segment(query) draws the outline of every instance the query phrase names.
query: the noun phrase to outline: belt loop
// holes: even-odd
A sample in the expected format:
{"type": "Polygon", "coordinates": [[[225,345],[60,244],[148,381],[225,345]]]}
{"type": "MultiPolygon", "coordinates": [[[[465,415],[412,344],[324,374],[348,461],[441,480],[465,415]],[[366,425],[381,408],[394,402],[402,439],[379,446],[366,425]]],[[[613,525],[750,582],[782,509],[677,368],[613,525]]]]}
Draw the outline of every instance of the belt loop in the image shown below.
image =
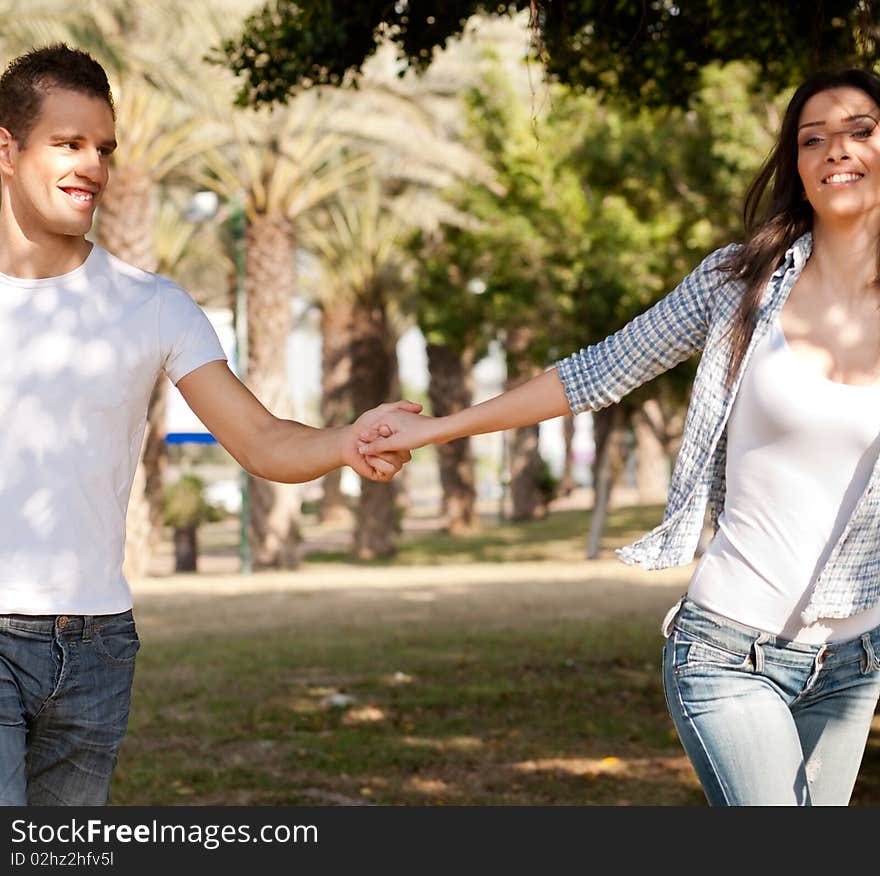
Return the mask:
{"type": "Polygon", "coordinates": [[[866,632],[860,637],[864,652],[864,658],[862,662],[861,671],[862,675],[867,675],[880,667],[880,663],[874,651],[870,633],[866,632]]]}
{"type": "Polygon", "coordinates": [[[686,597],[686,593],[671,607],[665,616],[661,626],[661,632],[664,638],[668,638],[670,634],[674,620],[681,608],[686,597]]]}
{"type": "Polygon", "coordinates": [[[762,646],[768,642],[770,637],[770,633],[762,632],[754,641],[752,645],[752,656],[755,672],[759,674],[764,673],[765,661],[765,656],[762,646]]]}
{"type": "Polygon", "coordinates": [[[83,621],[83,635],[82,637],[83,641],[90,641],[93,632],[94,616],[84,616],[83,621]]]}

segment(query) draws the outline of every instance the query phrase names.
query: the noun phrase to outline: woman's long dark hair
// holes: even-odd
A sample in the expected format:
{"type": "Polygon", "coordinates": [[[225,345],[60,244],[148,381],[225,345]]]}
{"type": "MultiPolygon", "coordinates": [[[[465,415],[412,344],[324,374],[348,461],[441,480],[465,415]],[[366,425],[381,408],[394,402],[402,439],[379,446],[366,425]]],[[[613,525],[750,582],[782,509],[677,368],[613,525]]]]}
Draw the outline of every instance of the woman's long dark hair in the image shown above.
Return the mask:
{"type": "MultiPolygon", "coordinates": [[[[830,89],[846,87],[856,88],[866,93],[880,106],[880,77],[868,71],[850,69],[839,72],[817,73],[803,82],[792,96],[785,113],[776,145],[748,189],[744,205],[745,243],[721,268],[743,283],[743,295],[737,311],[733,328],[731,353],[727,376],[727,386],[731,386],[743,359],[755,326],[761,297],[768,279],[794,241],[812,227],[813,213],[811,206],[804,196],[804,189],[797,170],[798,144],[797,139],[800,116],[805,103],[816,94],[830,89]],[[769,199],[764,196],[773,183],[769,199]]],[[[878,241],[878,275],[880,275],[880,241],[878,241]]]]}

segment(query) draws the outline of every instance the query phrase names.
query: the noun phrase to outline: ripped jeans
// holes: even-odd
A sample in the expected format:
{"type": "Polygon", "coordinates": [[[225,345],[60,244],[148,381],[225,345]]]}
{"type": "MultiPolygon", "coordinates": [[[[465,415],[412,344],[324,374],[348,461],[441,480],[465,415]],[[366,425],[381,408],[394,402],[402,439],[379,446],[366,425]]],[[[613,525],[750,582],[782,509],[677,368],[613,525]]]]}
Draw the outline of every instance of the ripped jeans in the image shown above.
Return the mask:
{"type": "Polygon", "coordinates": [[[663,678],[667,705],[681,741],[711,805],[847,805],[854,786],[880,692],[880,627],[850,641],[821,645],[800,644],[742,625],[701,607],[685,598],[671,610],[664,624],[663,678]]]}

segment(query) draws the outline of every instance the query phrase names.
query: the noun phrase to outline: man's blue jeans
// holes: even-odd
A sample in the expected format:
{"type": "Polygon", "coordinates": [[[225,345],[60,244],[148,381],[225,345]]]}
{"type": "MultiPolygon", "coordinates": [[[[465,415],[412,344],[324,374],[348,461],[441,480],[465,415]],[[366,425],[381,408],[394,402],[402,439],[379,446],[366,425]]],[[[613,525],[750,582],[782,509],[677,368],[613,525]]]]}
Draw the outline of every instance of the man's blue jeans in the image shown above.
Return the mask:
{"type": "Polygon", "coordinates": [[[850,641],[821,645],[798,644],[729,620],[685,599],[664,624],[664,686],[670,715],[711,805],[847,805],[854,786],[880,692],[880,627],[850,641]]]}
{"type": "Polygon", "coordinates": [[[110,781],[127,725],[135,661],[139,643],[132,612],[100,616],[46,616],[0,615],[0,805],[106,805],[110,781]]]}

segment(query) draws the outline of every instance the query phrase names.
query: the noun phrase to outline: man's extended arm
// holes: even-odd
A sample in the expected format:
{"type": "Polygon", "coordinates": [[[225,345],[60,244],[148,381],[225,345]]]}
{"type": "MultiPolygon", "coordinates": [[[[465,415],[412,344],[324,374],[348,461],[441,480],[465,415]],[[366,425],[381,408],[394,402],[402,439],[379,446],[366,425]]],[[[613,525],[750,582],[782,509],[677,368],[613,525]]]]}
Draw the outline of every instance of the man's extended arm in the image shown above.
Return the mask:
{"type": "Polygon", "coordinates": [[[407,451],[364,456],[358,452],[356,444],[357,433],[382,422],[384,417],[396,410],[419,411],[422,406],[408,401],[380,406],[364,414],[352,426],[318,429],[293,421],[275,417],[230,370],[224,361],[214,361],[197,368],[179,380],[177,387],[192,410],[221,445],[251,474],[269,480],[287,483],[300,483],[314,479],[341,465],[349,465],[360,475],[375,480],[385,480],[394,475],[410,457],[407,451]]]}

